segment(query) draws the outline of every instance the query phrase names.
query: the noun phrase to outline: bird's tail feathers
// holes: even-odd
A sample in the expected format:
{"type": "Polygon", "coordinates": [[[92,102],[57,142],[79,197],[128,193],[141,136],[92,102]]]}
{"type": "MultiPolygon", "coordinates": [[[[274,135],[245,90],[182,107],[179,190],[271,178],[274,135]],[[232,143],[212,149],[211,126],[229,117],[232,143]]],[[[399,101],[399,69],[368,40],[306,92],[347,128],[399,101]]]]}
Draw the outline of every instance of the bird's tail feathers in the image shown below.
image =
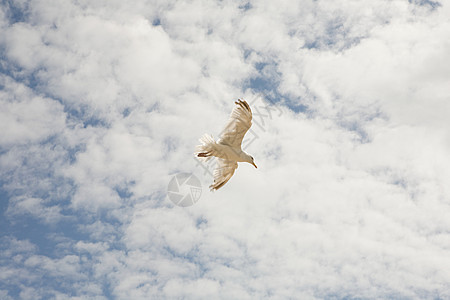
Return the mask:
{"type": "Polygon", "coordinates": [[[211,135],[207,134],[204,134],[199,140],[201,143],[201,145],[196,146],[196,150],[195,155],[199,158],[204,159],[205,162],[209,160],[213,157],[216,150],[215,147],[216,143],[214,139],[211,135]]]}

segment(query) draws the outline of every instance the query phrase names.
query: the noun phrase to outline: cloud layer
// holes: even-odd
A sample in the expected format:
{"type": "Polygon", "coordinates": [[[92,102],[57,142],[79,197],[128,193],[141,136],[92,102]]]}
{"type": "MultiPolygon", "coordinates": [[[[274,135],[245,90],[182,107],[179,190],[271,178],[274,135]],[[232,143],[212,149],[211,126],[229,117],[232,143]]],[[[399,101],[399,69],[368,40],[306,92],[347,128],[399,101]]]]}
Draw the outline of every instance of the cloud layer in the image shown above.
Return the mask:
{"type": "Polygon", "coordinates": [[[359,298],[444,299],[450,297],[450,158],[449,83],[450,37],[449,7],[446,2],[422,1],[187,1],[58,1],[7,1],[0,6],[0,132],[0,213],[0,299],[147,299],[151,298],[226,299],[324,299],[359,298]],[[235,100],[242,97],[251,102],[255,121],[244,148],[254,157],[259,169],[243,164],[224,188],[212,194],[206,189],[212,178],[192,156],[198,138],[204,133],[219,135],[235,100]],[[204,185],[199,202],[189,208],[175,207],[166,195],[169,180],[179,172],[193,173],[204,185]]]}

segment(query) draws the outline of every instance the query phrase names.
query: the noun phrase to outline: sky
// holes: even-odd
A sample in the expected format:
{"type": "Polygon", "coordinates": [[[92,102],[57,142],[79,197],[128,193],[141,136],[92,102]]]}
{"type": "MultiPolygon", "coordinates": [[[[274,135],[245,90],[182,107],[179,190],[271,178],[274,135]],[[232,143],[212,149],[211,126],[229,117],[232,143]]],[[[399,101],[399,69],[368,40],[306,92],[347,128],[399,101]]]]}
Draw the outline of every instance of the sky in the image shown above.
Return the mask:
{"type": "MultiPolygon", "coordinates": [[[[0,299],[450,299],[450,3],[446,1],[416,0],[219,1],[21,0],[3,0],[0,9],[0,299]],[[225,187],[210,193],[212,164],[201,164],[192,156],[199,139],[206,132],[218,138],[238,97],[249,101],[255,118],[243,149],[253,156],[259,168],[243,163],[225,187]],[[176,206],[168,196],[168,184],[179,174],[190,174],[201,183],[199,200],[189,207],[176,206]]],[[[179,194],[189,193],[190,186],[181,184],[179,194]]]]}

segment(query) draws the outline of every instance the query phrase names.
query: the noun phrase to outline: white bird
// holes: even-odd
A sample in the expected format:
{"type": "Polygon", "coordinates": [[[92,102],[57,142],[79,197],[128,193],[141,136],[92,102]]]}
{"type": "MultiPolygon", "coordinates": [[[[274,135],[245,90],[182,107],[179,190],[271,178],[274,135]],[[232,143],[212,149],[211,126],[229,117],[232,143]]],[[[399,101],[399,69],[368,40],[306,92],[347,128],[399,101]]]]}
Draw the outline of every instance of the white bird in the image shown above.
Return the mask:
{"type": "Polygon", "coordinates": [[[248,162],[257,168],[255,163],[253,157],[244,152],[241,148],[242,141],[246,133],[252,125],[252,113],[250,107],[246,101],[239,99],[236,104],[231,114],[228,122],[221,134],[220,139],[216,142],[211,135],[205,134],[200,138],[201,145],[196,146],[196,157],[203,158],[207,161],[213,157],[218,157],[218,164],[213,174],[214,178],[214,182],[210,187],[211,190],[217,190],[230,180],[238,166],[237,162],[248,162]]]}

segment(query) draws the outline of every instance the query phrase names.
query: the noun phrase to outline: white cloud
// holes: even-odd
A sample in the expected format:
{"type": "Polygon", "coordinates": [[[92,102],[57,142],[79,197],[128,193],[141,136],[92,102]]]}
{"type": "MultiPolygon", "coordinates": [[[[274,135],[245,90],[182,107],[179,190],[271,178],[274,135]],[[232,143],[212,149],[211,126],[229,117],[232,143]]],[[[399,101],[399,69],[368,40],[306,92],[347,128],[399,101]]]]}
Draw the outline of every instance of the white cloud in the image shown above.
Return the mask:
{"type": "MultiPolygon", "coordinates": [[[[0,99],[3,108],[0,114],[0,195],[8,199],[3,215],[1,270],[0,298],[24,298],[132,299],[166,298],[281,299],[290,298],[449,298],[449,200],[450,138],[448,118],[448,70],[449,36],[448,5],[434,6],[410,1],[313,1],[191,2],[139,1],[131,5],[118,1],[67,1],[10,3],[1,8],[0,67],[0,99]],[[217,136],[231,111],[233,99],[244,96],[250,101],[263,89],[269,99],[276,100],[278,110],[260,126],[252,127],[258,138],[245,149],[254,156],[259,169],[242,164],[228,184],[214,194],[205,188],[212,178],[191,158],[197,140],[205,131],[217,136]],[[204,185],[200,202],[189,208],[175,207],[166,197],[167,183],[177,172],[194,172],[204,185]],[[21,11],[20,20],[15,20],[13,11],[21,11]],[[34,232],[24,231],[34,224],[38,225],[34,232]],[[259,78],[265,83],[259,86],[253,80],[259,78]]],[[[257,123],[257,108],[266,113],[257,101],[253,106],[257,123]]]]}
{"type": "Polygon", "coordinates": [[[65,118],[62,105],[50,99],[41,97],[35,94],[28,88],[22,84],[16,82],[5,76],[0,76],[0,85],[5,87],[0,93],[0,100],[2,104],[2,110],[0,113],[0,129],[3,133],[0,139],[0,144],[4,146],[23,144],[30,142],[38,142],[53,135],[60,133],[65,125],[65,118]]]}

